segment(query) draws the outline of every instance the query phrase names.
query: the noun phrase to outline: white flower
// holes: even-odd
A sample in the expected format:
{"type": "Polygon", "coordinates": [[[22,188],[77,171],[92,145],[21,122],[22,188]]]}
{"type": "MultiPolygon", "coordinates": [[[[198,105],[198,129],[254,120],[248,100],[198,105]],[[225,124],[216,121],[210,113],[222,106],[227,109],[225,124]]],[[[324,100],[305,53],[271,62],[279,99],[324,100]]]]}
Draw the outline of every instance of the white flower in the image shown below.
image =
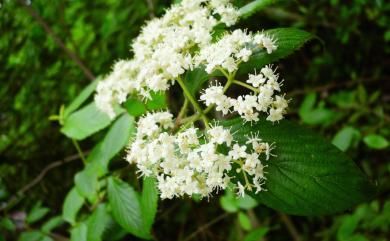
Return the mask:
{"type": "Polygon", "coordinates": [[[210,142],[212,143],[221,144],[225,142],[228,146],[230,146],[232,142],[233,138],[229,130],[227,129],[225,129],[221,126],[215,126],[206,131],[208,132],[207,133],[210,137],[210,142]]]}
{"type": "Polygon", "coordinates": [[[246,146],[241,146],[238,144],[234,144],[232,149],[233,150],[229,151],[229,155],[233,160],[237,160],[241,158],[246,158],[247,155],[246,150],[246,146]]]}
{"type": "Polygon", "coordinates": [[[247,83],[251,84],[253,87],[257,87],[256,88],[265,83],[266,80],[262,74],[257,74],[259,75],[254,74],[253,76],[253,74],[249,74],[249,80],[248,78],[247,83]]]}
{"type": "Polygon", "coordinates": [[[241,183],[239,180],[237,183],[237,190],[238,188],[237,195],[240,197],[245,197],[245,188],[241,183]]]}

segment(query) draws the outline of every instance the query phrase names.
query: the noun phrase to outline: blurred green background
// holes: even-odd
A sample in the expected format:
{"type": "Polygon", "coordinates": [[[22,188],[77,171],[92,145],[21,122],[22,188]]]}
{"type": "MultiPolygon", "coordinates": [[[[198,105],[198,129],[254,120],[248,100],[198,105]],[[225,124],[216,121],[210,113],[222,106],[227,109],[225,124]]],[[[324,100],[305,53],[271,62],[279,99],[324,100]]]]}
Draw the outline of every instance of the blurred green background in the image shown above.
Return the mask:
{"type": "MultiPolygon", "coordinates": [[[[383,0],[319,0],[315,1],[288,1],[271,7],[240,23],[241,27],[257,30],[278,27],[298,27],[317,35],[321,40],[310,43],[300,51],[278,64],[284,79],[284,88],[291,100],[288,118],[296,120],[319,132],[348,154],[379,186],[380,191],[377,199],[340,215],[323,217],[287,217],[262,206],[240,210],[227,194],[220,200],[216,198],[198,203],[188,200],[162,201],[160,205],[154,230],[159,240],[186,240],[199,227],[216,218],[218,223],[204,227],[193,240],[242,240],[249,228],[263,228],[267,230],[264,240],[386,240],[390,237],[390,164],[387,160],[390,155],[390,2],[383,0]]],[[[79,159],[53,168],[39,176],[50,164],[70,157],[77,153],[71,141],[60,133],[58,123],[49,120],[49,116],[59,113],[61,105],[69,103],[94,77],[108,73],[115,60],[130,57],[129,45],[145,21],[155,16],[160,16],[171,2],[154,0],[89,0],[79,1],[75,0],[59,1],[35,0],[25,7],[22,1],[6,0],[0,2],[0,206],[0,240],[16,240],[25,229],[37,229],[50,217],[61,213],[63,200],[73,183],[73,175],[83,168],[79,159]],[[42,217],[31,225],[26,225],[23,218],[38,201],[47,208],[42,217]],[[23,193],[12,207],[8,205],[22,189],[23,193]]],[[[81,143],[81,149],[89,151],[101,136],[97,135],[81,143]]],[[[55,231],[59,238],[68,237],[67,226],[63,225],[55,231]]],[[[120,240],[135,240],[130,236],[125,236],[120,240]]],[[[238,6],[249,1],[234,1],[238,6]]]]}

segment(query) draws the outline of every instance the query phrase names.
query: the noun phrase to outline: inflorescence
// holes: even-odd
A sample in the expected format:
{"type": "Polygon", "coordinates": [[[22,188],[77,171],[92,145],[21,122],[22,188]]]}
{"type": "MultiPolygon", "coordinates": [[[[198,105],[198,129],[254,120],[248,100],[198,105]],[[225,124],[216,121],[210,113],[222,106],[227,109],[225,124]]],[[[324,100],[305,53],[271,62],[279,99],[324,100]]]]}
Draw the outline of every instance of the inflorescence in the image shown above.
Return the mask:
{"type": "Polygon", "coordinates": [[[143,28],[141,33],[132,44],[133,58],[129,60],[120,60],[115,64],[111,73],[98,83],[95,99],[97,107],[114,119],[115,115],[114,106],[125,102],[130,96],[150,100],[152,92],[166,91],[178,81],[185,95],[203,119],[206,129],[202,130],[194,127],[193,122],[200,118],[189,118],[189,123],[178,129],[173,115],[169,111],[149,113],[138,119],[137,132],[128,150],[127,161],[136,164],[141,176],[154,176],[157,180],[161,198],[170,198],[197,194],[203,197],[208,197],[215,191],[226,189],[230,182],[236,183],[238,195],[243,196],[246,190],[257,192],[261,191],[265,180],[264,167],[260,159],[269,160],[273,146],[263,141],[257,135],[247,136],[247,142],[241,145],[234,139],[234,133],[216,122],[210,125],[205,116],[212,107],[223,114],[236,113],[246,121],[254,122],[259,120],[259,112],[268,114],[267,120],[274,122],[282,119],[288,104],[280,92],[281,82],[277,73],[271,66],[264,66],[259,73],[250,74],[245,82],[234,79],[241,63],[249,61],[251,56],[260,51],[270,54],[277,49],[277,40],[263,32],[252,33],[239,29],[215,37],[215,26],[220,25],[232,26],[238,21],[239,11],[227,0],[184,0],[179,4],[172,6],[162,17],[151,20],[143,28]],[[186,93],[181,77],[185,72],[203,67],[208,74],[219,72],[226,77],[226,84],[216,82],[201,92],[199,101],[204,103],[206,110],[201,110],[198,102],[186,93]],[[234,98],[226,95],[227,89],[234,84],[247,88],[251,93],[234,98]],[[232,175],[238,172],[243,178],[241,182],[232,175]]]}

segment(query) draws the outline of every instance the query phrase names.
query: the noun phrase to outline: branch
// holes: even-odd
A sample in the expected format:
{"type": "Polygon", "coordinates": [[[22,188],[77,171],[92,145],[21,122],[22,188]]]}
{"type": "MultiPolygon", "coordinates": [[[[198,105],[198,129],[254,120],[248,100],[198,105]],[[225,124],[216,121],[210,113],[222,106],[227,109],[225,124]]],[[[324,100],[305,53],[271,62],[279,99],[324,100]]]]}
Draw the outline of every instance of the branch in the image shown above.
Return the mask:
{"type": "MultiPolygon", "coordinates": [[[[55,168],[67,163],[80,159],[80,158],[79,154],[75,154],[68,157],[67,157],[63,160],[56,161],[51,163],[44,168],[33,180],[23,187],[18,191],[16,193],[7,203],[7,204],[1,207],[0,206],[0,211],[6,210],[10,208],[13,204],[18,202],[20,198],[22,198],[25,192],[26,192],[33,187],[39,183],[51,169],[55,168]]],[[[83,154],[87,154],[90,152],[88,151],[83,154]]]]}
{"type": "Polygon", "coordinates": [[[185,237],[184,241],[192,240],[191,239],[195,238],[198,234],[199,233],[213,225],[223,219],[230,215],[230,213],[225,213],[219,216],[207,223],[199,227],[196,231],[191,234],[186,238],[185,237]]]}
{"type": "Polygon", "coordinates": [[[59,37],[52,29],[46,21],[29,5],[23,0],[19,0],[22,5],[31,16],[41,25],[48,35],[52,37],[54,41],[73,61],[82,70],[84,74],[88,79],[92,81],[96,78],[92,73],[85,65],[77,55],[77,54],[69,49],[59,37]]]}
{"type": "Polygon", "coordinates": [[[282,221],[286,227],[289,232],[291,236],[294,241],[302,241],[302,240],[299,233],[298,232],[294,224],[291,219],[287,215],[283,213],[279,213],[279,216],[282,221]]]}

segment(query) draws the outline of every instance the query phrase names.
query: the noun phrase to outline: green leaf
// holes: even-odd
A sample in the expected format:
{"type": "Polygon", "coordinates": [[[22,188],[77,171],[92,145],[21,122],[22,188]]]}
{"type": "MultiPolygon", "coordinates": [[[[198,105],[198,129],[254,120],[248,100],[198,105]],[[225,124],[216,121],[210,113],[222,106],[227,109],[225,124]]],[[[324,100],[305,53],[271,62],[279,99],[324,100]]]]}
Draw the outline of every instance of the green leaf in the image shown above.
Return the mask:
{"type": "Polygon", "coordinates": [[[233,213],[237,212],[239,209],[238,203],[237,202],[237,198],[232,192],[229,187],[225,190],[225,194],[221,197],[220,198],[220,204],[221,206],[226,212],[233,213]]]}
{"type": "Polygon", "coordinates": [[[360,219],[355,216],[345,216],[343,220],[339,229],[337,233],[337,239],[340,241],[348,240],[349,237],[352,236],[357,227],[360,220],[360,219]]]}
{"type": "MultiPolygon", "coordinates": [[[[103,129],[109,125],[112,120],[108,116],[108,115],[99,110],[96,106],[94,102],[91,103],[68,116],[64,121],[64,125],[61,129],[61,132],[67,136],[67,137],[72,138],[77,140],[81,140],[103,129]]],[[[124,110],[118,107],[116,110],[117,116],[124,111],[124,110]]]]}
{"type": "Polygon", "coordinates": [[[363,140],[366,145],[371,148],[376,149],[384,149],[388,147],[389,145],[389,144],[388,140],[384,137],[380,135],[375,134],[372,134],[365,136],[363,140]]]}
{"type": "Polygon", "coordinates": [[[87,233],[88,241],[99,241],[103,240],[102,236],[109,223],[111,218],[107,210],[106,205],[107,204],[99,204],[87,221],[87,233]]]}
{"type": "Polygon", "coordinates": [[[79,210],[80,210],[84,203],[84,198],[80,195],[75,187],[73,187],[67,195],[64,202],[62,215],[63,219],[73,225],[76,223],[76,217],[79,210]]]}
{"type": "Polygon", "coordinates": [[[335,213],[342,211],[369,200],[375,195],[375,189],[355,163],[336,147],[326,141],[315,133],[292,122],[284,120],[274,124],[263,119],[256,123],[245,123],[240,119],[229,120],[221,123],[231,128],[232,133],[235,133],[235,138],[239,143],[244,144],[248,136],[252,133],[260,133],[260,138],[269,143],[275,143],[275,149],[271,152],[276,156],[263,163],[268,166],[265,170],[266,179],[265,186],[266,191],[261,192],[253,196],[262,203],[272,208],[289,214],[300,215],[321,215],[335,213]]]}
{"type": "Polygon", "coordinates": [[[85,169],[77,173],[74,178],[75,184],[75,186],[79,194],[87,199],[89,202],[94,203],[97,201],[98,197],[99,184],[98,179],[98,167],[96,163],[88,163],[85,168],[85,169]]]}
{"type": "Polygon", "coordinates": [[[35,222],[40,220],[41,219],[50,211],[49,208],[43,207],[41,207],[41,202],[37,202],[31,210],[28,215],[26,221],[30,224],[34,223],[35,222]]]}
{"type": "Polygon", "coordinates": [[[278,47],[272,54],[268,54],[263,50],[251,56],[248,62],[241,64],[238,71],[238,76],[246,73],[251,72],[273,62],[286,57],[303,46],[305,43],[314,38],[314,35],[303,30],[298,29],[294,28],[278,28],[265,31],[266,34],[270,34],[272,36],[276,39],[276,43],[278,47]]]}
{"type": "Polygon", "coordinates": [[[238,218],[240,225],[244,230],[249,231],[252,229],[251,223],[249,218],[245,213],[241,212],[238,213],[238,218]]]}
{"type": "Polygon", "coordinates": [[[87,225],[85,223],[81,223],[71,229],[71,236],[70,240],[73,241],[90,241],[87,238],[87,234],[88,230],[87,229],[87,225]]]}
{"type": "Polygon", "coordinates": [[[0,222],[0,227],[1,229],[5,229],[10,231],[14,231],[16,228],[15,224],[13,222],[10,218],[6,217],[3,217],[0,222]]]}
{"type": "Polygon", "coordinates": [[[267,227],[261,227],[252,231],[247,235],[245,236],[244,241],[257,241],[261,240],[261,238],[265,237],[265,236],[269,230],[269,228],[267,227]]]}
{"type": "Polygon", "coordinates": [[[127,111],[131,116],[137,117],[143,115],[147,110],[146,106],[141,100],[135,99],[128,99],[123,105],[127,111]]]}
{"type": "Polygon", "coordinates": [[[270,5],[275,4],[279,2],[283,2],[283,0],[256,0],[247,4],[239,9],[239,13],[241,18],[245,19],[249,17],[255,13],[270,5]]]}
{"type": "MultiPolygon", "coordinates": [[[[133,117],[126,113],[124,113],[115,121],[104,138],[100,146],[100,150],[98,154],[98,158],[100,166],[103,170],[103,174],[107,172],[108,165],[110,160],[126,146],[129,142],[130,138],[136,131],[135,126],[135,121],[133,117]]],[[[96,156],[91,156],[91,159],[89,156],[87,161],[94,162],[96,156]]]]}
{"type": "Polygon", "coordinates": [[[80,94],[65,108],[64,113],[64,117],[66,118],[70,114],[79,108],[91,95],[94,91],[99,81],[99,79],[94,80],[96,81],[91,82],[88,86],[84,88],[80,94]]]}
{"type": "Polygon", "coordinates": [[[355,139],[359,138],[360,134],[360,132],[356,129],[352,127],[344,127],[335,135],[331,143],[338,147],[341,151],[346,151],[353,143],[355,139]]]}
{"type": "Polygon", "coordinates": [[[42,229],[41,227],[42,232],[46,233],[50,233],[54,228],[61,226],[64,222],[64,220],[62,216],[56,216],[50,219],[44,224],[43,223],[42,229]]]}
{"type": "Polygon", "coordinates": [[[18,241],[39,241],[43,239],[45,235],[38,231],[29,231],[21,233],[21,234],[18,239],[18,241]]]}
{"type": "Polygon", "coordinates": [[[206,71],[202,67],[198,67],[191,71],[187,71],[184,80],[184,82],[188,88],[188,89],[193,96],[195,96],[196,93],[201,87],[209,78],[209,76],[206,71]]]}
{"type": "Polygon", "coordinates": [[[146,106],[148,110],[158,110],[165,109],[167,108],[166,97],[165,93],[163,92],[157,92],[153,93],[152,91],[151,96],[151,100],[149,100],[146,102],[146,106]]]}
{"type": "Polygon", "coordinates": [[[256,200],[250,196],[248,195],[243,196],[245,197],[237,197],[237,202],[238,206],[242,209],[247,210],[251,209],[257,206],[258,204],[256,200]]]}
{"type": "Polygon", "coordinates": [[[155,179],[150,177],[145,177],[143,183],[143,187],[141,199],[141,207],[142,215],[144,222],[145,229],[150,232],[151,229],[154,222],[155,216],[157,211],[158,201],[158,192],[155,179]]]}
{"type": "Polygon", "coordinates": [[[134,235],[138,237],[147,239],[151,239],[150,235],[145,228],[143,219],[141,211],[141,207],[138,194],[134,190],[134,189],[124,182],[119,179],[112,177],[108,179],[108,198],[112,209],[112,213],[115,220],[126,230],[134,235]]]}

